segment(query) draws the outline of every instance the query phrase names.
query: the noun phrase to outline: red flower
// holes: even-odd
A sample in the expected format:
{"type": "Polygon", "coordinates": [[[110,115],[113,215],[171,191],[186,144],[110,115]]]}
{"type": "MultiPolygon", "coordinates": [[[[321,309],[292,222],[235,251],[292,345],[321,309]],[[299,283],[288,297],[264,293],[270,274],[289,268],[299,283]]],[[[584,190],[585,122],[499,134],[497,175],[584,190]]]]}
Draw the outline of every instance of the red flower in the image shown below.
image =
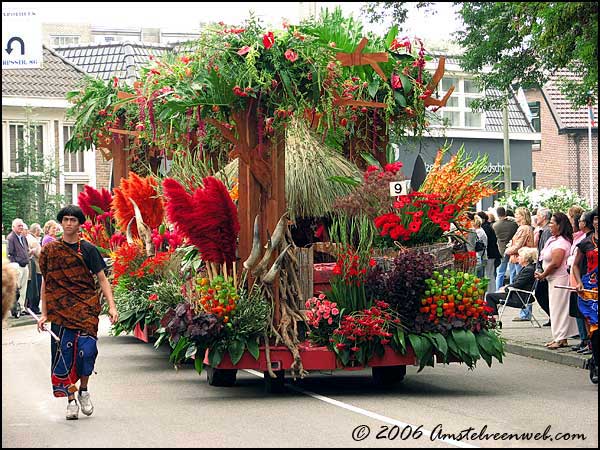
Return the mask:
{"type": "Polygon", "coordinates": [[[148,297],[148,300],[151,302],[153,302],[158,300],[158,295],[155,293],[154,293],[152,294],[148,297]]]}
{"type": "Polygon", "coordinates": [[[286,58],[287,59],[291,62],[293,63],[294,62],[298,59],[298,54],[293,51],[292,49],[287,49],[289,50],[286,50],[285,54],[284,54],[286,58]]]}
{"type": "Polygon", "coordinates": [[[269,30],[269,32],[263,35],[263,44],[266,50],[270,49],[274,44],[274,36],[273,32],[270,32],[269,30]]]}
{"type": "Polygon", "coordinates": [[[402,87],[402,83],[398,75],[394,74],[392,74],[391,80],[391,84],[393,89],[401,89],[402,87]]]}
{"type": "Polygon", "coordinates": [[[188,64],[191,60],[191,58],[187,56],[183,56],[179,59],[185,64],[188,64]]]}

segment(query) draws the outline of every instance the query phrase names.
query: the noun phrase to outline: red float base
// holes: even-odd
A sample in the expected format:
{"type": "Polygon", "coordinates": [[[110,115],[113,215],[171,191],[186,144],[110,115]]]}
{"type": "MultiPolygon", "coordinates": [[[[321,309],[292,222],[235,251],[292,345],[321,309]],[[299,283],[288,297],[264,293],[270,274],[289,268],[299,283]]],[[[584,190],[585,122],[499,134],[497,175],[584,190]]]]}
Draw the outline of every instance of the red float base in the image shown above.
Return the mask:
{"type": "Polygon", "coordinates": [[[154,326],[144,326],[144,328],[143,329],[139,323],[134,327],[133,333],[135,337],[141,340],[147,344],[154,334],[157,328],[154,326]]]}
{"type": "MultiPolygon", "coordinates": [[[[299,349],[304,370],[362,370],[365,366],[359,364],[343,366],[336,357],[335,353],[326,347],[314,347],[307,342],[300,344],[299,349]]],[[[246,350],[239,362],[234,365],[230,359],[229,354],[225,354],[220,364],[214,368],[223,369],[252,369],[264,372],[268,370],[265,351],[265,347],[260,347],[259,359],[256,359],[246,350]]],[[[397,354],[391,347],[386,345],[384,356],[375,356],[369,360],[366,367],[376,367],[406,365],[416,365],[417,361],[412,349],[408,347],[406,355],[397,354]]],[[[290,370],[294,361],[291,353],[285,346],[270,347],[270,354],[271,366],[273,370],[290,370]]],[[[209,366],[208,350],[204,358],[204,364],[209,366]]]]}

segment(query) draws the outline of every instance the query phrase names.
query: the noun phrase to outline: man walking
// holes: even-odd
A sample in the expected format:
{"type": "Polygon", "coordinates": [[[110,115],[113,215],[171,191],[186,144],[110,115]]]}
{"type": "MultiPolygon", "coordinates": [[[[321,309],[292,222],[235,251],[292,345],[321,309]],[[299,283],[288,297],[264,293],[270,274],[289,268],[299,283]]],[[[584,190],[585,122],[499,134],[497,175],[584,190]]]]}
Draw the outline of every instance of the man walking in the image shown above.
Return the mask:
{"type": "Polygon", "coordinates": [[[83,414],[90,416],[93,412],[93,407],[88,389],[89,378],[93,371],[97,352],[97,337],[99,318],[101,307],[93,274],[97,277],[101,290],[109,305],[108,313],[112,323],[118,321],[118,313],[114,302],[110,285],[104,272],[106,265],[97,248],[92,244],[80,238],[79,233],[80,226],[85,222],[85,217],[79,206],[69,205],[59,211],[57,219],[63,228],[63,238],[43,246],[39,263],[43,277],[42,288],[42,314],[38,322],[38,330],[42,330],[46,321],[50,321],[52,331],[59,337],[60,341],[51,340],[52,366],[51,378],[55,397],[68,397],[66,420],[78,419],[79,407],[75,399],[76,383],[80,380],[78,398],[83,414]]]}
{"type": "Polygon", "coordinates": [[[504,207],[497,207],[497,214],[498,218],[492,225],[496,235],[499,252],[502,257],[501,262],[497,269],[496,282],[496,291],[499,291],[504,284],[504,280],[508,265],[509,259],[509,255],[505,255],[505,251],[508,243],[512,238],[518,229],[518,225],[515,221],[508,218],[504,207]]]}
{"type": "Polygon", "coordinates": [[[17,287],[18,295],[15,306],[12,311],[14,317],[18,319],[25,308],[25,304],[29,273],[29,269],[30,253],[28,243],[24,234],[24,224],[23,220],[19,218],[15,218],[12,223],[12,231],[7,238],[7,254],[10,261],[17,271],[17,287]]]}

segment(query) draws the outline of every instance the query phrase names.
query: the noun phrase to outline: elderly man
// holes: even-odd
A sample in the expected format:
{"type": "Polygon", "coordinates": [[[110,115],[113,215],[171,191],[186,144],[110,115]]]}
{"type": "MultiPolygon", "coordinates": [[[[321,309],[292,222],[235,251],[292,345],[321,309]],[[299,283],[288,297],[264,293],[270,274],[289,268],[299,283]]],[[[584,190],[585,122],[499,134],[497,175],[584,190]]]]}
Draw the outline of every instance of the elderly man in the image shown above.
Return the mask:
{"type": "Polygon", "coordinates": [[[19,218],[15,218],[12,223],[12,231],[7,238],[7,253],[9,260],[13,265],[17,271],[17,287],[19,294],[15,306],[12,311],[13,317],[19,318],[22,312],[25,308],[25,303],[29,274],[29,263],[31,253],[24,232],[24,224],[23,220],[19,218]]]}

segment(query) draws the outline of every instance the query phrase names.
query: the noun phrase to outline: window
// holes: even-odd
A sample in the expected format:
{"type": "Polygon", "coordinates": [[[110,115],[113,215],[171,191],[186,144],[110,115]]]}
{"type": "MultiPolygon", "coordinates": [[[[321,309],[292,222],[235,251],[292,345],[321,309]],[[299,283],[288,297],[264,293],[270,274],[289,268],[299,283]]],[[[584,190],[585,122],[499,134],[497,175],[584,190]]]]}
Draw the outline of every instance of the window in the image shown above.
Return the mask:
{"type": "Polygon", "coordinates": [[[451,87],[454,86],[454,91],[448,100],[446,107],[440,110],[440,114],[443,121],[448,123],[449,126],[455,128],[469,128],[482,129],[484,126],[484,119],[482,113],[473,111],[470,106],[473,101],[484,96],[475,80],[460,78],[456,76],[443,77],[439,86],[438,97],[442,98],[451,87]]]}
{"type": "Polygon", "coordinates": [[[536,132],[541,132],[540,108],[540,102],[530,102],[529,104],[528,102],[529,109],[531,113],[531,117],[530,119],[533,127],[536,132]]]}
{"type": "Polygon", "coordinates": [[[73,183],[67,182],[69,183],[65,183],[65,202],[71,204],[78,205],[78,196],[84,189],[85,183],[73,183]]]}
{"type": "MultiPolygon", "coordinates": [[[[67,149],[63,150],[64,160],[64,173],[75,172],[85,172],[84,159],[84,152],[80,151],[75,153],[68,152],[67,149]]],[[[63,134],[64,142],[66,142],[71,138],[73,131],[73,126],[67,125],[63,127],[63,134]]]]}
{"type": "Polygon", "coordinates": [[[10,172],[16,173],[31,172],[38,172],[43,170],[43,158],[44,126],[40,124],[29,124],[9,124],[9,146],[10,172]]]}
{"type": "Polygon", "coordinates": [[[80,36],[78,35],[54,35],[56,36],[51,36],[52,42],[52,44],[56,47],[75,44],[79,44],[80,40],[80,36]]]}

